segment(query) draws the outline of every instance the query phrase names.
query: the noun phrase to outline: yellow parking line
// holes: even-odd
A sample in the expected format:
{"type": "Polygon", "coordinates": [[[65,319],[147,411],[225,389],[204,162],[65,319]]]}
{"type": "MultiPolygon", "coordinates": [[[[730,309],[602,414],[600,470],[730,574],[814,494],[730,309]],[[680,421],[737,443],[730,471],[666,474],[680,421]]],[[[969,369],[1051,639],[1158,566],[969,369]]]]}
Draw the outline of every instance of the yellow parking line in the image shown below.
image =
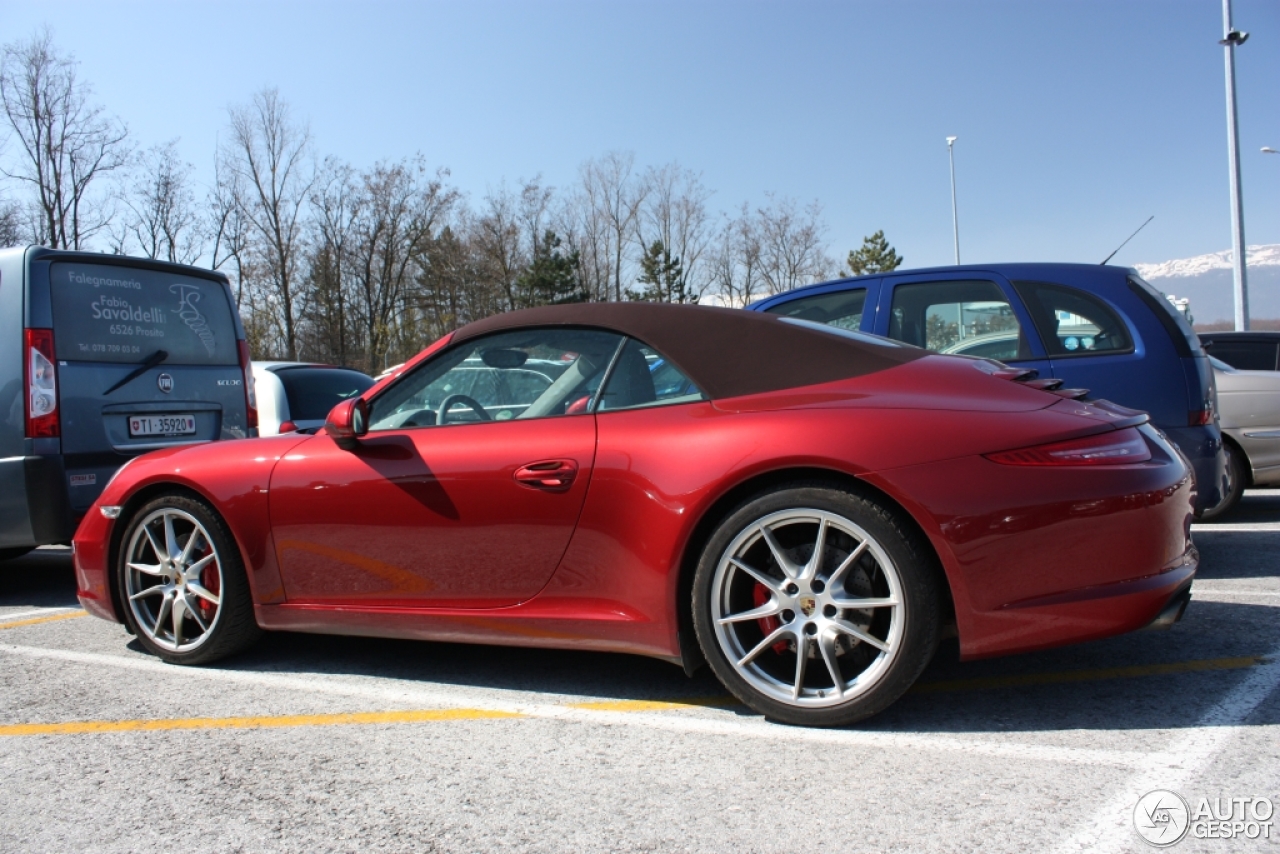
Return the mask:
{"type": "Polygon", "coordinates": [[[242,729],[369,724],[390,724],[435,721],[449,721],[524,717],[517,713],[478,709],[448,709],[444,710],[416,710],[298,715],[103,721],[82,721],[61,723],[0,725],[0,736],[22,736],[60,734],[90,734],[124,732],[199,729],[242,729]]]}
{"type": "Polygon", "coordinates": [[[908,693],[916,694],[945,693],[963,691],[1108,680],[1207,671],[1241,669],[1255,666],[1265,662],[1265,658],[1261,656],[1239,657],[1098,669],[944,681],[918,684],[908,693]]]}
{"type": "Polygon", "coordinates": [[[33,618],[5,623],[0,623],[0,630],[9,629],[87,616],[87,612],[82,610],[74,612],[43,617],[33,618]]]}
{"type": "Polygon", "coordinates": [[[631,712],[662,711],[692,708],[719,708],[740,705],[735,698],[728,696],[689,698],[676,701],[652,701],[634,700],[612,701],[598,701],[567,704],[569,708],[596,711],[631,712]]]}

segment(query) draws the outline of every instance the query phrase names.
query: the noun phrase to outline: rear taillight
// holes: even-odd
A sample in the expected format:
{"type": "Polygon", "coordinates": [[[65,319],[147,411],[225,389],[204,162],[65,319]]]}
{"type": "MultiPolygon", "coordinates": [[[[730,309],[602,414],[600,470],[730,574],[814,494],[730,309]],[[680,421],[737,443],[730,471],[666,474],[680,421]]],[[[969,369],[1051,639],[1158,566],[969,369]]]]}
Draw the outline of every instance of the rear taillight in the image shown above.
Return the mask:
{"type": "Polygon", "coordinates": [[[58,410],[57,379],[54,355],[54,343],[52,329],[25,329],[24,352],[26,396],[26,436],[30,438],[58,437],[60,433],[58,410]]]}
{"type": "Polygon", "coordinates": [[[1036,466],[1100,466],[1136,463],[1150,460],[1152,456],[1148,445],[1136,428],[1128,428],[1087,437],[1028,448],[985,455],[988,460],[1007,465],[1036,466]]]}
{"type": "Polygon", "coordinates": [[[258,427],[258,413],[256,401],[256,391],[248,343],[244,340],[238,340],[239,361],[243,371],[247,413],[246,428],[253,429],[258,427]]]}
{"type": "Polygon", "coordinates": [[[1205,400],[1203,405],[1200,409],[1188,411],[1188,426],[1207,426],[1212,424],[1215,419],[1215,410],[1214,399],[1216,396],[1216,391],[1211,391],[1210,396],[1205,400]]]}

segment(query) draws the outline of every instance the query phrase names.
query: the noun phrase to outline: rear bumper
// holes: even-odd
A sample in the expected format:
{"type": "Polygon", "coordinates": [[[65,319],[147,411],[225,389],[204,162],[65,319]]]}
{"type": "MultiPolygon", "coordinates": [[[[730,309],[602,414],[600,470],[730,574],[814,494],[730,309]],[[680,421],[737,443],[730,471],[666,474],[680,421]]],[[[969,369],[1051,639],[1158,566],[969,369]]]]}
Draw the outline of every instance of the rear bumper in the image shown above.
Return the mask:
{"type": "Polygon", "coordinates": [[[0,460],[0,547],[26,547],[69,542],[74,531],[73,517],[68,492],[66,473],[61,456],[31,455],[0,460]]]}
{"type": "Polygon", "coordinates": [[[1197,491],[1195,506],[1197,512],[1216,505],[1222,500],[1222,489],[1226,476],[1226,460],[1219,428],[1215,425],[1196,427],[1160,427],[1190,462],[1194,472],[1197,491]]]}
{"type": "Polygon", "coordinates": [[[1188,534],[1192,517],[1192,477],[1185,460],[1147,425],[1140,428],[1152,449],[1153,460],[1141,464],[1079,470],[998,465],[982,458],[966,458],[877,473],[866,478],[893,496],[917,519],[941,559],[952,595],[962,658],[969,659],[1054,647],[1139,630],[1156,620],[1176,596],[1190,586],[1200,560],[1188,534]]]}

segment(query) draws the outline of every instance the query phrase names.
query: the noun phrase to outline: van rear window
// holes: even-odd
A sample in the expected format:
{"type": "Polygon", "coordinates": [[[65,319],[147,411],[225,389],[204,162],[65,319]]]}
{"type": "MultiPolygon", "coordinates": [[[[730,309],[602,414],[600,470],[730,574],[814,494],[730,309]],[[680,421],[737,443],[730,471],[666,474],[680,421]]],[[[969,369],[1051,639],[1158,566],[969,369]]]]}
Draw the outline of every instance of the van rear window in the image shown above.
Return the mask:
{"type": "Polygon", "coordinates": [[[165,364],[214,365],[239,364],[235,325],[224,287],[220,282],[167,272],[121,266],[72,263],[51,264],[50,279],[56,351],[59,361],[137,362],[162,349],[168,353],[165,364]]]}

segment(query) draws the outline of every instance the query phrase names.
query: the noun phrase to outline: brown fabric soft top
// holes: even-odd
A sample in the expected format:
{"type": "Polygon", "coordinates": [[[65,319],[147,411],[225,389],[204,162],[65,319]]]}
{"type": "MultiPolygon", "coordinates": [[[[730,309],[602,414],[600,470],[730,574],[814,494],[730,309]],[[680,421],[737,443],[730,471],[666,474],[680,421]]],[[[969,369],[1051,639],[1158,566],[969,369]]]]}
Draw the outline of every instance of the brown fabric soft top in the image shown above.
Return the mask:
{"type": "Polygon", "coordinates": [[[847,337],[834,328],[829,331],[789,322],[770,314],[729,308],[637,302],[582,303],[524,309],[494,316],[464,326],[454,334],[454,343],[509,329],[562,325],[608,329],[635,338],[668,358],[713,400],[824,383],[881,371],[929,354],[918,348],[847,337]]]}

